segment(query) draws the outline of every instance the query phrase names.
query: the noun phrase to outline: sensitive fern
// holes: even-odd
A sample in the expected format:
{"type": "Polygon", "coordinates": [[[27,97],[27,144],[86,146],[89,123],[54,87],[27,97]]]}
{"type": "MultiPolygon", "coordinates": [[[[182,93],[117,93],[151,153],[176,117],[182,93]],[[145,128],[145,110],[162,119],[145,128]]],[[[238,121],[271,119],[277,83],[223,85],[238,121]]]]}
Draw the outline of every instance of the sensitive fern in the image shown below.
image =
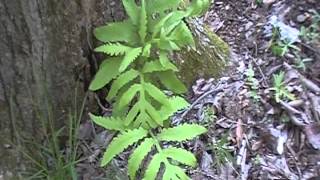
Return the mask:
{"type": "Polygon", "coordinates": [[[170,127],[170,117],[180,110],[190,105],[181,97],[177,96],[170,97],[162,91],[161,87],[178,94],[186,93],[186,88],[175,74],[178,70],[170,58],[173,51],[177,51],[186,46],[195,47],[194,39],[190,30],[184,21],[187,17],[199,15],[205,12],[209,5],[209,0],[194,0],[187,6],[185,0],[140,0],[138,4],[133,0],[122,0],[123,6],[129,18],[121,22],[115,22],[95,29],[94,33],[97,39],[105,43],[94,50],[109,55],[107,59],[103,61],[89,88],[94,91],[98,90],[109,84],[111,84],[106,100],[113,102],[113,112],[111,117],[103,117],[90,114],[91,119],[98,125],[108,129],[120,132],[108,146],[103,156],[101,166],[106,165],[116,156],[131,146],[135,148],[129,158],[128,163],[128,174],[131,180],[141,177],[146,180],[152,180],[158,178],[161,167],[163,170],[162,178],[166,180],[175,179],[190,179],[178,164],[196,167],[196,158],[190,151],[176,147],[164,145],[173,142],[183,142],[194,138],[206,132],[205,128],[196,124],[183,124],[176,127],[170,127]],[[142,165],[146,157],[151,157],[144,172],[142,165]]]}

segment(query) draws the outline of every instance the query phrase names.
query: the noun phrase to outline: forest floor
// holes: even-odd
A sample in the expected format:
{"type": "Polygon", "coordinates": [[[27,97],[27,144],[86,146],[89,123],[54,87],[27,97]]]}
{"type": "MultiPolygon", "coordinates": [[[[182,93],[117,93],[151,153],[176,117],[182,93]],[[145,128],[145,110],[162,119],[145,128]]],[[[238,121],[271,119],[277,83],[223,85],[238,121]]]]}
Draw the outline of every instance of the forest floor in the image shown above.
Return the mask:
{"type": "MultiPolygon", "coordinates": [[[[255,0],[249,1],[228,0],[216,0],[203,19],[209,26],[214,31],[232,47],[232,59],[226,71],[220,79],[199,79],[192,88],[188,98],[192,104],[191,108],[183,111],[175,116],[172,120],[177,124],[192,121],[206,126],[209,130],[208,134],[186,145],[197,155],[199,162],[198,169],[189,171],[193,180],[220,179],[307,179],[320,177],[320,30],[320,4],[315,0],[255,0]]],[[[83,173],[83,179],[98,179],[104,176],[106,171],[98,168],[101,151],[100,144],[105,144],[104,138],[111,140],[112,136],[104,131],[98,133],[96,137],[86,145],[82,145],[83,156],[90,157],[85,161],[78,164],[78,171],[83,173]]],[[[112,178],[117,179],[127,179],[121,175],[121,167],[125,169],[126,152],[124,155],[113,162],[116,173],[112,178]]]]}

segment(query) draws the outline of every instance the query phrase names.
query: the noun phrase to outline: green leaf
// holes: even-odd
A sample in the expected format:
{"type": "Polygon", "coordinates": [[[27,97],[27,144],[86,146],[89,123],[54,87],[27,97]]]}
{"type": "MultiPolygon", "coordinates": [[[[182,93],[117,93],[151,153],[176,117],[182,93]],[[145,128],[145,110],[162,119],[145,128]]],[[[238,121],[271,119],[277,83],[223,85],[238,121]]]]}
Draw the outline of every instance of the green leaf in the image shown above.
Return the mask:
{"type": "Polygon", "coordinates": [[[114,57],[112,58],[111,58],[104,60],[94,78],[90,85],[89,89],[92,91],[95,91],[102,88],[103,87],[107,84],[113,79],[120,73],[118,70],[120,66],[121,60],[119,57],[114,57]]]}
{"type": "Polygon", "coordinates": [[[154,156],[148,166],[144,176],[143,180],[155,180],[157,176],[159,170],[162,162],[164,160],[163,156],[159,153],[155,155],[154,156]]]}
{"type": "Polygon", "coordinates": [[[163,122],[161,117],[159,113],[150,103],[146,102],[145,101],[145,106],[146,110],[145,108],[146,111],[155,122],[157,122],[158,125],[163,126],[163,122]]]}
{"type": "Polygon", "coordinates": [[[169,61],[167,65],[166,63],[166,66],[161,65],[160,61],[149,61],[151,62],[146,62],[144,65],[143,69],[142,70],[143,73],[150,73],[158,71],[166,71],[170,70],[174,71],[178,71],[177,67],[173,64],[170,62],[169,61]]]}
{"type": "Polygon", "coordinates": [[[142,56],[146,57],[150,57],[150,54],[152,45],[149,43],[147,43],[144,47],[143,49],[142,56]]]}
{"type": "Polygon", "coordinates": [[[110,44],[107,44],[100,46],[95,49],[95,52],[100,52],[108,54],[112,56],[124,55],[124,54],[130,50],[131,50],[131,47],[126,46],[119,43],[112,43],[114,44],[108,43],[110,44]]]}
{"type": "Polygon", "coordinates": [[[162,118],[163,121],[166,120],[176,113],[176,112],[189,106],[190,104],[183,98],[176,96],[175,97],[171,97],[169,100],[170,104],[171,104],[170,108],[165,107],[167,106],[162,106],[160,110],[160,114],[162,118]]]}
{"type": "Polygon", "coordinates": [[[123,5],[126,11],[126,12],[130,18],[133,23],[133,24],[137,25],[139,20],[139,15],[140,9],[135,2],[135,0],[122,0],[123,5]]]}
{"type": "Polygon", "coordinates": [[[147,93],[153,98],[162,104],[168,106],[166,107],[170,107],[171,105],[169,101],[168,100],[167,96],[157,87],[150,83],[144,83],[143,86],[147,93]]]}
{"type": "Polygon", "coordinates": [[[120,88],[121,88],[133,80],[138,77],[139,73],[139,72],[133,69],[132,69],[128,71],[127,71],[119,76],[113,83],[111,87],[110,91],[107,97],[107,101],[108,99],[109,101],[114,98],[117,94],[120,88]]]}
{"type": "Polygon", "coordinates": [[[147,14],[145,4],[145,0],[141,0],[141,5],[140,20],[140,24],[139,31],[138,31],[140,36],[141,42],[144,43],[145,41],[146,36],[147,32],[147,14]]]}
{"type": "Polygon", "coordinates": [[[188,27],[184,22],[181,22],[170,35],[170,39],[174,40],[180,47],[184,46],[189,45],[194,48],[195,48],[195,43],[193,38],[193,34],[192,33],[188,27]]]}
{"type": "Polygon", "coordinates": [[[96,124],[106,129],[111,130],[116,130],[121,131],[125,130],[125,127],[123,126],[123,122],[120,118],[108,117],[96,116],[90,113],[89,115],[90,117],[94,122],[96,124]]]}
{"type": "Polygon", "coordinates": [[[119,103],[119,108],[121,109],[128,105],[129,105],[129,104],[137,93],[141,88],[141,85],[139,84],[135,84],[129,88],[122,96],[119,103]]]}
{"type": "Polygon", "coordinates": [[[165,171],[162,179],[167,180],[167,179],[170,180],[190,180],[190,179],[180,167],[169,164],[166,164],[165,171]]]}
{"type": "Polygon", "coordinates": [[[140,110],[140,107],[139,102],[137,103],[132,107],[127,115],[125,120],[125,124],[126,126],[130,125],[138,114],[140,110]]]}
{"type": "Polygon", "coordinates": [[[130,178],[131,179],[135,179],[136,173],[142,163],[143,160],[152,149],[152,148],[155,144],[154,140],[151,138],[147,138],[136,148],[130,157],[128,161],[128,170],[130,178]]]}
{"type": "Polygon", "coordinates": [[[197,163],[197,161],[194,155],[190,152],[184,149],[172,147],[165,149],[164,148],[163,153],[162,151],[163,155],[167,157],[177,161],[183,164],[193,167],[195,167],[197,163]]]}
{"type": "Polygon", "coordinates": [[[183,23],[183,17],[184,19],[187,15],[185,11],[175,11],[173,15],[166,21],[164,25],[165,29],[166,35],[172,32],[172,30],[176,28],[182,21],[183,23]]]}
{"type": "Polygon", "coordinates": [[[147,1],[147,9],[149,13],[149,14],[157,12],[162,12],[166,10],[171,10],[169,9],[175,10],[177,9],[179,5],[182,0],[151,0],[147,1]]]}
{"type": "Polygon", "coordinates": [[[187,90],[187,89],[184,85],[177,77],[174,73],[175,72],[169,71],[166,71],[162,72],[158,72],[157,74],[159,78],[159,79],[164,86],[169,90],[175,92],[173,93],[181,94],[186,92],[187,90]]]}
{"type": "Polygon", "coordinates": [[[132,23],[133,22],[128,21],[125,21],[121,22],[109,23],[108,25],[99,27],[94,30],[94,34],[97,39],[103,42],[115,42],[119,41],[130,42],[130,43],[135,42],[140,42],[138,41],[139,39],[137,32],[136,34],[136,29],[132,23]]]}
{"type": "Polygon", "coordinates": [[[104,166],[108,164],[115,156],[119,154],[123,151],[129,146],[133,144],[147,136],[148,132],[145,130],[141,128],[138,129],[130,130],[117,136],[118,137],[114,138],[108,147],[105,153],[104,153],[102,161],[101,166],[104,166]]]}
{"type": "Polygon", "coordinates": [[[164,129],[161,133],[157,135],[158,139],[162,141],[179,141],[190,140],[202,134],[207,132],[206,128],[200,125],[194,124],[182,124],[184,125],[179,125],[179,126],[167,129],[164,129]]]}
{"type": "Polygon", "coordinates": [[[126,54],[120,66],[119,71],[122,72],[127,69],[128,66],[141,54],[142,50],[142,48],[140,47],[138,48],[136,48],[132,49],[126,53],[126,54]]]}

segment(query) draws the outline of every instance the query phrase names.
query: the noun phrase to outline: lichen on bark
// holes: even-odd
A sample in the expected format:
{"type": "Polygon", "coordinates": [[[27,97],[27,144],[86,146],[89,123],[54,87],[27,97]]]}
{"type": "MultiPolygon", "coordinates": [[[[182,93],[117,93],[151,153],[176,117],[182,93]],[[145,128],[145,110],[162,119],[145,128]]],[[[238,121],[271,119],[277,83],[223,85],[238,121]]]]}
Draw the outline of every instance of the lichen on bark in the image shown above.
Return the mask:
{"type": "Polygon", "coordinates": [[[193,19],[188,22],[189,27],[191,28],[195,38],[196,49],[188,48],[178,54],[174,54],[176,63],[180,71],[179,75],[182,80],[190,87],[194,81],[199,78],[205,78],[216,77],[220,75],[223,71],[229,60],[230,54],[230,48],[227,43],[223,41],[220,37],[210,30],[208,26],[200,19],[193,19]]]}

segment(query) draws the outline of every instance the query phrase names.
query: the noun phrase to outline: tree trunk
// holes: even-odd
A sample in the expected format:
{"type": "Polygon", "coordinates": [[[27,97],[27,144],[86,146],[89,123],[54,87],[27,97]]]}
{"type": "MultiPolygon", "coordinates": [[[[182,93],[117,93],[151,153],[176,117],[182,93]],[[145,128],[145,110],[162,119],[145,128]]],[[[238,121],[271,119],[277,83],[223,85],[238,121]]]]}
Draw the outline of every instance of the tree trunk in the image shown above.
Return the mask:
{"type": "Polygon", "coordinates": [[[89,65],[96,64],[93,60],[91,52],[92,42],[92,28],[107,22],[124,17],[121,4],[119,0],[0,0],[0,6],[0,115],[0,180],[7,171],[16,168],[16,161],[12,159],[12,151],[6,143],[1,141],[8,140],[18,143],[15,139],[18,137],[33,137],[39,134],[40,130],[37,122],[39,111],[46,113],[48,106],[52,106],[53,111],[52,113],[57,123],[62,124],[75,97],[82,101],[86,87],[90,80],[90,69],[92,74],[93,72],[89,65]],[[74,94],[77,84],[80,84],[80,88],[77,98],[74,94]],[[11,159],[7,158],[11,155],[11,159]]]}

